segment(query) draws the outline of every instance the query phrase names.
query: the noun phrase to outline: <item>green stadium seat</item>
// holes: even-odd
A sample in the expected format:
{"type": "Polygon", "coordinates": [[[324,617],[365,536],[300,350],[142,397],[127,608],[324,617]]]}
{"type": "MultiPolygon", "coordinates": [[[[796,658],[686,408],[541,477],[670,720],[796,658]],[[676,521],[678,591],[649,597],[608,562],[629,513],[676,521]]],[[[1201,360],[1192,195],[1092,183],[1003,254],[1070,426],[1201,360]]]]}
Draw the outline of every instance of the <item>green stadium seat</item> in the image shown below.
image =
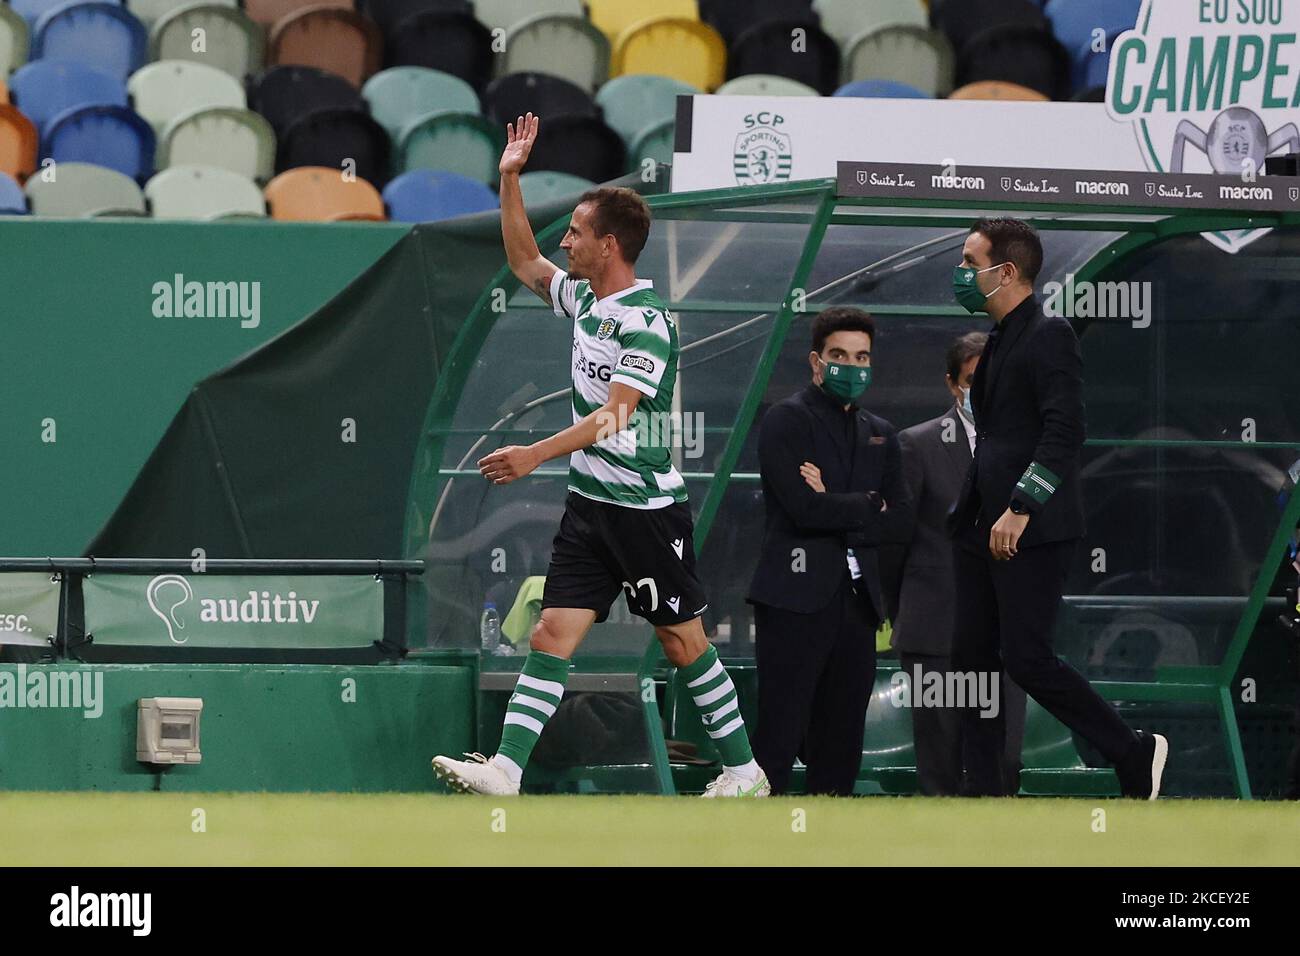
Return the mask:
{"type": "Polygon", "coordinates": [[[865,79],[891,80],[907,84],[934,96],[944,96],[952,89],[955,68],[952,48],[942,33],[921,27],[904,25],[889,25],[867,31],[854,38],[847,46],[842,61],[843,81],[847,83],[865,79]]]}
{"type": "MultiPolygon", "coordinates": [[[[149,29],[159,20],[176,9],[193,4],[195,0],[127,0],[125,6],[132,13],[149,29]]],[[[237,0],[210,0],[211,3],[228,6],[233,8],[238,6],[237,0]]]]}
{"type": "Polygon", "coordinates": [[[245,108],[244,88],[228,73],[203,63],[183,60],[168,60],[148,64],[133,73],[126,84],[135,110],[153,126],[160,135],[169,122],[182,114],[199,108],[214,107],[245,108]]]}
{"type": "Polygon", "coordinates": [[[924,27],[928,25],[927,7],[919,0],[833,0],[813,0],[812,7],[819,17],[822,29],[831,36],[843,48],[854,38],[865,32],[887,25],[902,24],[924,27]]]}
{"type": "Polygon", "coordinates": [[[59,163],[56,168],[54,179],[48,181],[42,174],[29,177],[24,189],[33,215],[60,218],[75,218],[93,216],[108,211],[129,211],[138,215],[146,214],[144,195],[135,181],[121,172],[98,165],[72,161],[59,163]]]}
{"type": "Polygon", "coordinates": [[[725,79],[727,56],[726,44],[718,32],[700,21],[673,17],[658,17],[634,23],[619,36],[613,47],[610,73],[612,77],[634,74],[653,74],[671,77],[705,91],[716,89],[725,79]]]}
{"type": "Polygon", "coordinates": [[[394,142],[398,141],[402,129],[413,120],[430,112],[451,111],[466,113],[480,112],[480,100],[470,85],[458,77],[430,68],[415,66],[401,66],[383,70],[366,81],[361,91],[373,117],[385,128],[394,142]]]}
{"type": "Polygon", "coordinates": [[[819,92],[806,84],[786,77],[768,74],[747,74],[727,81],[715,91],[717,95],[780,96],[819,96],[819,92]]]}
{"type": "Polygon", "coordinates": [[[26,20],[7,3],[0,6],[0,68],[5,76],[28,61],[29,29],[26,20]]]}
{"type": "Polygon", "coordinates": [[[505,39],[505,50],[498,58],[498,75],[529,71],[545,72],[566,79],[590,93],[609,77],[610,45],[604,34],[584,18],[572,16],[540,15],[521,21],[509,30],[505,39]]]}
{"type": "Polygon", "coordinates": [[[639,133],[627,151],[627,167],[630,172],[639,171],[646,159],[652,159],[657,163],[671,164],[675,137],[675,117],[652,125],[639,133]]]}
{"type": "Polygon", "coordinates": [[[144,189],[153,217],[161,219],[193,219],[206,220],[235,216],[264,218],[266,214],[265,203],[261,191],[252,180],[226,169],[196,164],[173,166],[158,173],[147,182],[144,189]]]}
{"type": "Polygon", "coordinates": [[[565,173],[553,171],[533,171],[523,173],[520,177],[520,186],[525,204],[529,206],[565,197],[575,197],[596,185],[591,180],[565,173]]]}
{"type": "Polygon", "coordinates": [[[179,165],[201,165],[222,168],[262,183],[271,177],[275,162],[276,141],[271,126],[263,116],[245,109],[222,107],[207,107],[192,110],[173,119],[165,128],[159,140],[156,168],[161,169],[179,165]]]}
{"type": "Polygon", "coordinates": [[[606,123],[617,132],[629,147],[640,132],[648,127],[675,117],[677,96],[700,93],[698,89],[689,84],[669,77],[645,74],[632,74],[612,78],[596,92],[596,102],[602,109],[606,123]]]}
{"type": "Polygon", "coordinates": [[[582,0],[474,0],[474,17],[491,30],[500,29],[507,32],[521,21],[534,17],[545,15],[584,17],[585,13],[582,0]]]}
{"type": "Polygon", "coordinates": [[[220,69],[242,82],[245,76],[261,69],[265,54],[265,39],[262,29],[237,8],[214,3],[195,3],[171,10],[156,21],[150,31],[150,47],[152,60],[178,59],[200,62],[220,69]],[[204,50],[193,50],[193,32],[200,28],[205,38],[204,50]]]}
{"type": "Polygon", "coordinates": [[[420,168],[448,170],[494,186],[499,179],[498,164],[505,141],[505,132],[478,115],[463,112],[443,111],[424,115],[414,120],[403,129],[398,139],[396,171],[403,172],[420,168]]]}

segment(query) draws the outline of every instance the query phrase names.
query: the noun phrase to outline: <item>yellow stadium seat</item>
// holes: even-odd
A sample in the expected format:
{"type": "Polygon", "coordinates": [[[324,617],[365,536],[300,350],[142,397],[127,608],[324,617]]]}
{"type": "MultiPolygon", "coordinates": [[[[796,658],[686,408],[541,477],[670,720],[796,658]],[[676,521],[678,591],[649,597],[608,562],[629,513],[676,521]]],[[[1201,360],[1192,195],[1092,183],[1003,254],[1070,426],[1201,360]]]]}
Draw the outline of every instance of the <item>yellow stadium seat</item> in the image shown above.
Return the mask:
{"type": "Polygon", "coordinates": [[[635,23],[618,36],[614,46],[610,77],[628,74],[650,74],[668,76],[707,91],[713,90],[724,81],[726,69],[726,46],[721,36],[711,27],[697,20],[674,17],[657,17],[635,23]]]}
{"type": "Polygon", "coordinates": [[[646,19],[668,17],[692,20],[699,20],[697,0],[658,0],[651,5],[642,0],[587,0],[588,15],[591,22],[605,34],[613,44],[626,29],[646,19]]]}

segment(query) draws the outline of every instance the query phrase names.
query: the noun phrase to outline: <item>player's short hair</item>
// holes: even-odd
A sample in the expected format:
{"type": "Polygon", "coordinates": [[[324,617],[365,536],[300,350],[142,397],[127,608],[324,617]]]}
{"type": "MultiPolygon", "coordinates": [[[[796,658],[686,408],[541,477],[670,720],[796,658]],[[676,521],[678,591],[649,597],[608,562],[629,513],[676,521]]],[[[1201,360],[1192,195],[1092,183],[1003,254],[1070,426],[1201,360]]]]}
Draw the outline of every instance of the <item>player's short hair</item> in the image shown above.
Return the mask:
{"type": "Polygon", "coordinates": [[[632,189],[620,187],[598,187],[584,192],[579,199],[579,204],[590,203],[593,209],[592,220],[597,237],[612,235],[617,239],[624,258],[630,264],[635,263],[647,241],[651,216],[649,208],[644,199],[632,189]]]}
{"type": "Polygon", "coordinates": [[[825,309],[814,317],[812,324],[812,349],[819,354],[824,348],[826,339],[833,333],[841,331],[858,331],[867,333],[873,345],[876,332],[873,318],[868,313],[860,309],[842,306],[825,309]]]}
{"type": "Polygon", "coordinates": [[[959,381],[962,368],[967,361],[982,354],[987,342],[988,337],[986,333],[977,331],[972,331],[959,336],[952,341],[946,352],[946,367],[949,378],[955,383],[959,381]]]}
{"type": "Polygon", "coordinates": [[[1042,268],[1043,251],[1041,242],[1035,230],[1025,221],[1008,217],[980,218],[971,228],[970,233],[979,233],[988,239],[991,245],[990,256],[993,264],[998,265],[1007,262],[1014,263],[1025,280],[1032,284],[1042,268]]]}

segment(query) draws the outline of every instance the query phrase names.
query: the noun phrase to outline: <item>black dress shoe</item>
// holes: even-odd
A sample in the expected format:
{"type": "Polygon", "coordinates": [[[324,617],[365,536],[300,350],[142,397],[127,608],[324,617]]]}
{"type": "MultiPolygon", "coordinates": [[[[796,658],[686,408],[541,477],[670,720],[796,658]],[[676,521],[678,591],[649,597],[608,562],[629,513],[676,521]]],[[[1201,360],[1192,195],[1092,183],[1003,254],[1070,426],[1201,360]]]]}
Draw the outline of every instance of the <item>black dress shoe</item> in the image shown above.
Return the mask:
{"type": "Polygon", "coordinates": [[[1139,744],[1136,755],[1122,767],[1117,765],[1116,770],[1120,780],[1122,796],[1138,799],[1154,800],[1159,796],[1162,778],[1168,759],[1169,748],[1167,739],[1162,735],[1138,731],[1139,744]]]}

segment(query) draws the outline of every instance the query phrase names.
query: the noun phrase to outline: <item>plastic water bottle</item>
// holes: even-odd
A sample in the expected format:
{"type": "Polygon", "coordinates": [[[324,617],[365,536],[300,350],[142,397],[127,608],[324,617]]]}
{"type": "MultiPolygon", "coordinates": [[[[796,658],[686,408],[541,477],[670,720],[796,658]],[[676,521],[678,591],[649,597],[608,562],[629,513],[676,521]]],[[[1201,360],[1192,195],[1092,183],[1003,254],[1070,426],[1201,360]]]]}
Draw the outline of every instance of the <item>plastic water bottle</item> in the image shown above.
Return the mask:
{"type": "Polygon", "coordinates": [[[484,653],[491,654],[496,651],[501,641],[500,619],[494,602],[486,601],[484,607],[480,628],[481,648],[484,653]]]}

